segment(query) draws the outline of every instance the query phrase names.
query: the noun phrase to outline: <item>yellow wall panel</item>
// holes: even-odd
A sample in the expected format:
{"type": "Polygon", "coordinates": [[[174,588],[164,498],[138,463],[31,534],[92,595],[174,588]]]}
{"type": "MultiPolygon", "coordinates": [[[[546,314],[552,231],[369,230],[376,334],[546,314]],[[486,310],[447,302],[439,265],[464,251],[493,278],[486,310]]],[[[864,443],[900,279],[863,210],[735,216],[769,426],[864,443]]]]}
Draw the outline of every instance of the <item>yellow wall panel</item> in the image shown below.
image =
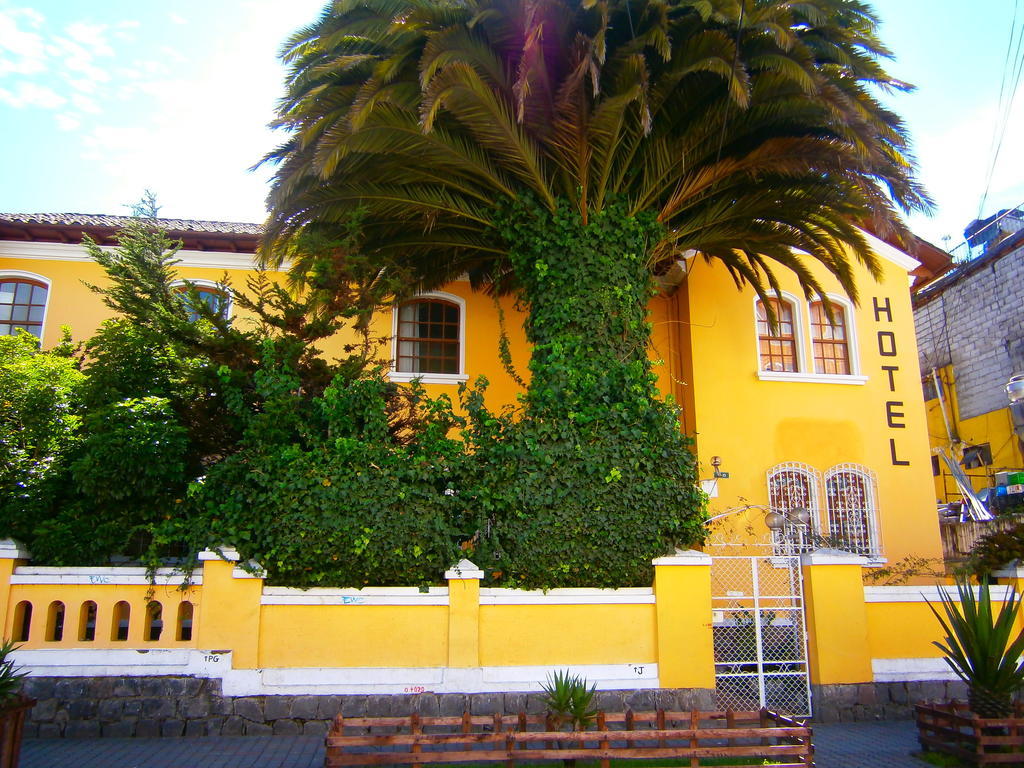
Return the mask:
{"type": "Polygon", "coordinates": [[[484,666],[651,663],[656,661],[656,618],[654,605],[485,605],[480,607],[480,663],[484,666]]]}

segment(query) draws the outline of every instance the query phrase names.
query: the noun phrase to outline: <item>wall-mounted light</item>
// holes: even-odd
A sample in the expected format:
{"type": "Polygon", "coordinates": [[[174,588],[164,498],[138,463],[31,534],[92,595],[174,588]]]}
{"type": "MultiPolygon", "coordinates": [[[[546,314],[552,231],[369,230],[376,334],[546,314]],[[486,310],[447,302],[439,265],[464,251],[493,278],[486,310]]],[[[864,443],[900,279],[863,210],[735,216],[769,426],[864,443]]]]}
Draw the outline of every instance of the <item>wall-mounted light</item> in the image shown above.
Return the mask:
{"type": "Polygon", "coordinates": [[[720,471],[720,467],[722,463],[721,457],[716,455],[711,457],[710,463],[713,469],[713,477],[716,479],[727,479],[730,477],[729,473],[720,471]]]}

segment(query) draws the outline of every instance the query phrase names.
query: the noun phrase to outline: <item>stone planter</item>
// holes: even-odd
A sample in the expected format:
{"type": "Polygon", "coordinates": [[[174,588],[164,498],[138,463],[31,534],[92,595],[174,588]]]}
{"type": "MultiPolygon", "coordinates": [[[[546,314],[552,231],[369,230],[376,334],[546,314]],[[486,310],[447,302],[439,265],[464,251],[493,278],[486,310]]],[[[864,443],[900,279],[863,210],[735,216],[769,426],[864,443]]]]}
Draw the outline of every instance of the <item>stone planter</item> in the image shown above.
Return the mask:
{"type": "Polygon", "coordinates": [[[36,701],[21,696],[12,704],[0,708],[0,768],[17,768],[19,760],[24,723],[29,710],[35,705],[36,701]]]}

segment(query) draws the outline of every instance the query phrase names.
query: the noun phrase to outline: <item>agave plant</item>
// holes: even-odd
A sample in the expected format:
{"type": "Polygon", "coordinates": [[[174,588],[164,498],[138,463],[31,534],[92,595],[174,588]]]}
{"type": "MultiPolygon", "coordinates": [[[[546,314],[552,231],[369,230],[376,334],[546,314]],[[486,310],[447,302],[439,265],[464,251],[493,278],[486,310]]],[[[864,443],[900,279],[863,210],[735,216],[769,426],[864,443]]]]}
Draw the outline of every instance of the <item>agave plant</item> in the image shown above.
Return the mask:
{"type": "Polygon", "coordinates": [[[19,647],[12,641],[3,641],[0,645],[0,711],[12,703],[18,696],[21,686],[21,680],[28,675],[19,671],[15,668],[13,659],[9,658],[10,654],[19,647]]]}
{"type": "Polygon", "coordinates": [[[544,693],[542,701],[550,714],[554,727],[559,730],[564,724],[569,724],[572,730],[585,730],[592,724],[597,712],[592,706],[596,688],[596,684],[588,686],[588,682],[584,677],[570,674],[568,670],[560,671],[548,675],[546,683],[542,685],[544,693]]]}
{"type": "Polygon", "coordinates": [[[1009,717],[1013,710],[1013,694],[1024,687],[1024,630],[1017,629],[1022,599],[1012,590],[996,614],[993,609],[989,585],[983,582],[976,594],[967,578],[958,578],[956,584],[960,606],[942,589],[940,595],[945,618],[929,603],[930,607],[946,634],[943,642],[933,642],[944,653],[947,664],[968,685],[970,709],[983,718],[1009,717]]]}

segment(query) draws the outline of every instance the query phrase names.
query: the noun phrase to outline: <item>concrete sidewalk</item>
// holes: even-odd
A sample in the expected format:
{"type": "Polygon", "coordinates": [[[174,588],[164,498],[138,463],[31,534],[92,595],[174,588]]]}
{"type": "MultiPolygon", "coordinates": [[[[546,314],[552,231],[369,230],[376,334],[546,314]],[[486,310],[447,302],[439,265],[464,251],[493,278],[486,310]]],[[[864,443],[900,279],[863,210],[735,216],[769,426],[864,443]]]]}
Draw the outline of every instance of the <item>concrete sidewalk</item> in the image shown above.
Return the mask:
{"type": "MultiPolygon", "coordinates": [[[[93,739],[34,739],[25,741],[20,768],[321,768],[324,760],[323,738],[312,736],[244,736],[239,737],[93,739]]],[[[827,724],[815,725],[816,765],[820,768],[925,768],[926,764],[909,755],[918,749],[915,725],[911,720],[894,722],[827,724]]]]}

